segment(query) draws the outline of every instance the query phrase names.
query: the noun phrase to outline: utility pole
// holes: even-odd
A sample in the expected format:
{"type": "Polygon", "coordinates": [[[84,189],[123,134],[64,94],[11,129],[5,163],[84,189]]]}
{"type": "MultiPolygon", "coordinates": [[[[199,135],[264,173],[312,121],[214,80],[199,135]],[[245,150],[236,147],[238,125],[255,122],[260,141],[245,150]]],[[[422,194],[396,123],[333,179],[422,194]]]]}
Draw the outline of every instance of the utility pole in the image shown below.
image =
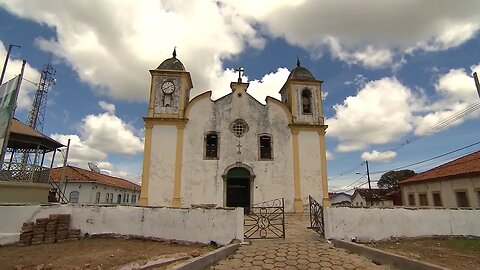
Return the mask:
{"type": "Polygon", "coordinates": [[[480,99],[480,85],[478,77],[476,72],[474,72],[473,75],[477,91],[477,92],[479,96],[480,99]]]}
{"type": "Polygon", "coordinates": [[[373,205],[373,196],[371,187],[370,176],[369,171],[368,160],[364,161],[366,162],[367,176],[369,190],[370,198],[370,207],[374,206],[373,205]]]}
{"type": "Polygon", "coordinates": [[[3,82],[3,81],[7,66],[8,62],[12,47],[16,47],[20,48],[22,46],[11,44],[8,49],[6,57],[3,68],[0,78],[0,86],[3,82]]]}

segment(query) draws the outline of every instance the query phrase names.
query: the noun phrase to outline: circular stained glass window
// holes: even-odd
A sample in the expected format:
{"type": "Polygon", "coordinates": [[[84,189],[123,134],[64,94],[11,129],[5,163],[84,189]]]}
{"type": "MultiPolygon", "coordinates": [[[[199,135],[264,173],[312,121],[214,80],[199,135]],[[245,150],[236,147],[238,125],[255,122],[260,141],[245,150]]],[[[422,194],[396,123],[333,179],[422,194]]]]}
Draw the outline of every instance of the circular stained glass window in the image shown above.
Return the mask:
{"type": "Polygon", "coordinates": [[[241,137],[246,133],[248,132],[248,126],[246,122],[240,119],[238,119],[234,121],[231,126],[231,130],[234,134],[237,137],[241,137]]]}

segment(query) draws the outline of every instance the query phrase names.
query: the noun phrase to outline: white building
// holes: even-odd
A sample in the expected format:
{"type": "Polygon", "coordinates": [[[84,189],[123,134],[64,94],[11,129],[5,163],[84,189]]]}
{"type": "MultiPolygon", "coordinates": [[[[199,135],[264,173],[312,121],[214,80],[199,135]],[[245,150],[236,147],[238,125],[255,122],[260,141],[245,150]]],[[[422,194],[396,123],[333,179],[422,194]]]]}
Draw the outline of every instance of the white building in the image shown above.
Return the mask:
{"type": "Polygon", "coordinates": [[[351,205],[353,206],[357,206],[361,207],[366,206],[370,207],[372,202],[374,207],[393,207],[394,203],[392,199],[388,197],[389,190],[383,189],[377,189],[375,188],[371,189],[371,194],[369,189],[356,188],[352,196],[351,205]]]}
{"type": "Polygon", "coordinates": [[[99,173],[68,165],[63,170],[63,167],[58,167],[51,170],[51,178],[59,184],[62,191],[65,190],[64,194],[69,203],[102,204],[136,204],[139,198],[140,186],[127,180],[120,178],[99,173]],[[64,175],[64,181],[62,181],[62,175],[64,175]]]}
{"type": "Polygon", "coordinates": [[[175,50],[173,57],[166,60],[156,69],[151,71],[151,91],[147,117],[144,118],[146,128],[141,196],[140,203],[146,205],[159,205],[179,207],[188,207],[192,204],[215,204],[219,206],[246,207],[256,203],[284,197],[286,211],[302,212],[310,194],[325,205],[329,203],[326,166],[325,133],[327,127],[324,123],[321,95],[321,81],[315,79],[313,75],[297,61],[297,65],[292,71],[283,87],[279,89],[282,101],[267,97],[265,106],[248,94],[248,84],[241,81],[231,83],[231,93],[216,100],[211,99],[211,92],[206,92],[190,100],[190,90],[194,87],[190,75],[176,57],[175,50]]]}

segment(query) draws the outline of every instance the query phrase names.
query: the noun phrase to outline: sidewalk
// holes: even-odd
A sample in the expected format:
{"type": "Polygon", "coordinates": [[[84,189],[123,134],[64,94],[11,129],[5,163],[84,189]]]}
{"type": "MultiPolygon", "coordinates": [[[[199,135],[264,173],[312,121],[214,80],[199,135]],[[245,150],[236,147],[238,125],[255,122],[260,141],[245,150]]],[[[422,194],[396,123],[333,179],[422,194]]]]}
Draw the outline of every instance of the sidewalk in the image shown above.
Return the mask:
{"type": "Polygon", "coordinates": [[[334,247],[323,239],[319,234],[308,228],[309,222],[307,215],[290,214],[285,216],[286,220],[286,239],[262,240],[251,240],[249,245],[242,245],[233,257],[221,261],[210,269],[216,270],[247,269],[324,269],[391,269],[387,267],[376,265],[362,257],[334,247]]]}

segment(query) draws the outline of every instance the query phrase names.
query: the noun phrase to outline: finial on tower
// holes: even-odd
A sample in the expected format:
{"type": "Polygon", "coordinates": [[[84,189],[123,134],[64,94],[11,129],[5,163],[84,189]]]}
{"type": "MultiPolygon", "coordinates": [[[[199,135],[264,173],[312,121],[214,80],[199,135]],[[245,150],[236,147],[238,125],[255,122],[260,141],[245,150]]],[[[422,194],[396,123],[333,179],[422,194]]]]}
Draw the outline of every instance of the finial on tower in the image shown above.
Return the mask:
{"type": "Polygon", "coordinates": [[[297,67],[300,67],[300,61],[297,55],[297,67]]]}
{"type": "Polygon", "coordinates": [[[176,47],[175,45],[173,52],[172,56],[173,54],[173,58],[176,58],[176,54],[177,56],[176,51],[176,47]]]}

